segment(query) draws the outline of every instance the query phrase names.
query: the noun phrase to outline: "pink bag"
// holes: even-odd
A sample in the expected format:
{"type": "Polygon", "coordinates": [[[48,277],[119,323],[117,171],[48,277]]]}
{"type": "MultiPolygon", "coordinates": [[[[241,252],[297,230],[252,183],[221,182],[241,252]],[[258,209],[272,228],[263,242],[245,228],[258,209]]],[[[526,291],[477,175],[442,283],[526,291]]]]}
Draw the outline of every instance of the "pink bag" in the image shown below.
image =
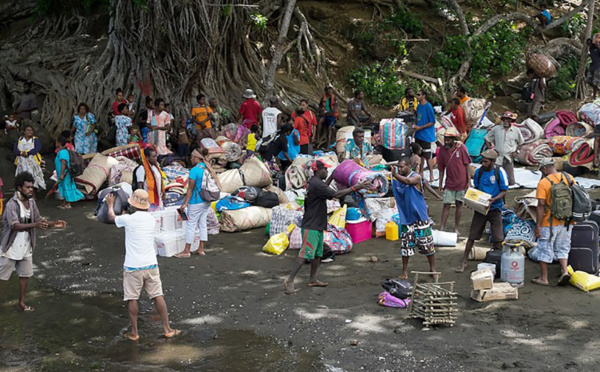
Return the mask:
{"type": "Polygon", "coordinates": [[[377,300],[378,304],[384,306],[388,307],[403,308],[407,308],[409,305],[411,300],[407,298],[403,300],[391,295],[389,292],[385,291],[379,295],[377,300]]]}

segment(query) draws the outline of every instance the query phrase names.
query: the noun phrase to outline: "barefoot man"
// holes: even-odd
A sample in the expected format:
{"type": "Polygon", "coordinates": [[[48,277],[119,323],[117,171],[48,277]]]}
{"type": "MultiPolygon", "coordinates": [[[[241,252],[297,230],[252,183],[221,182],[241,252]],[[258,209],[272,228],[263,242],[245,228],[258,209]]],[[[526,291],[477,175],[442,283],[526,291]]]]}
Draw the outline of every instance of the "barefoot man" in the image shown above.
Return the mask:
{"type": "Polygon", "coordinates": [[[314,172],[314,176],[309,179],[307,183],[307,189],[305,203],[305,211],[301,225],[303,241],[301,249],[289,276],[284,282],[285,293],[292,295],[296,293],[294,286],[294,281],[295,277],[304,263],[306,259],[312,260],[309,283],[309,287],[326,287],[327,283],[318,281],[316,278],[317,271],[323,252],[323,233],[327,228],[327,207],[326,200],[336,198],[340,199],[354,191],[358,191],[367,187],[367,183],[362,183],[352,187],[337,191],[329,187],[332,180],[331,176],[327,179],[328,172],[327,169],[329,166],[318,160],[310,166],[314,172]]]}
{"type": "Polygon", "coordinates": [[[125,257],[123,278],[124,294],[124,299],[127,303],[131,327],[130,332],[125,333],[124,337],[132,341],[138,341],[139,337],[137,324],[138,310],[138,300],[144,288],[150,299],[154,299],[156,308],[162,320],[165,338],[172,338],[181,332],[170,327],[167,306],[163,296],[162,285],[154,248],[155,220],[153,216],[146,211],[150,208],[149,196],[146,191],[138,188],[128,200],[130,207],[134,212],[134,214],[115,216],[114,207],[115,195],[108,195],[106,199],[108,210],[108,219],[119,228],[125,227],[125,257]]]}
{"type": "Polygon", "coordinates": [[[7,203],[2,219],[3,226],[0,255],[0,280],[8,280],[14,270],[19,277],[19,301],[17,306],[20,311],[34,311],[34,307],[25,304],[25,297],[28,279],[33,276],[32,254],[36,244],[36,228],[45,229],[52,226],[60,227],[64,226],[64,221],[47,221],[41,217],[34,197],[34,178],[30,172],[22,172],[15,177],[15,194],[7,203]]]}
{"type": "Polygon", "coordinates": [[[436,272],[434,255],[435,251],[433,240],[431,225],[431,221],[428,215],[427,206],[423,193],[423,182],[421,176],[416,172],[412,171],[409,163],[406,159],[402,159],[392,170],[393,177],[392,188],[399,214],[400,224],[401,224],[400,239],[402,262],[402,270],[401,279],[408,279],[408,264],[410,256],[414,255],[415,250],[426,256],[429,263],[431,272],[436,272]]]}

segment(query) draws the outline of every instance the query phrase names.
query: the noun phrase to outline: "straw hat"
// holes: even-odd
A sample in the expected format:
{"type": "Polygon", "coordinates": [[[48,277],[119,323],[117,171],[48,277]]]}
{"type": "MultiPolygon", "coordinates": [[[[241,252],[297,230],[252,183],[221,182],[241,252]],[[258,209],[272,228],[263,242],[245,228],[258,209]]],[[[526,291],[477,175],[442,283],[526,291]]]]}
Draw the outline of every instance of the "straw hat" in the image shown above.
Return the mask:
{"type": "Polygon", "coordinates": [[[253,92],[253,90],[251,89],[246,89],[244,94],[243,97],[247,99],[251,98],[255,98],[256,96],[253,92]]]}
{"type": "Polygon", "coordinates": [[[461,136],[461,135],[457,130],[457,129],[453,127],[450,127],[446,129],[443,135],[445,137],[449,137],[460,138],[461,136]]]}
{"type": "Polygon", "coordinates": [[[144,190],[142,189],[138,189],[136,190],[135,190],[130,198],[128,198],[128,203],[134,207],[141,210],[146,210],[150,208],[149,198],[149,194],[144,190]]]}
{"type": "Polygon", "coordinates": [[[511,120],[512,121],[516,121],[518,115],[510,111],[506,111],[501,115],[501,119],[507,118],[511,120]]]}

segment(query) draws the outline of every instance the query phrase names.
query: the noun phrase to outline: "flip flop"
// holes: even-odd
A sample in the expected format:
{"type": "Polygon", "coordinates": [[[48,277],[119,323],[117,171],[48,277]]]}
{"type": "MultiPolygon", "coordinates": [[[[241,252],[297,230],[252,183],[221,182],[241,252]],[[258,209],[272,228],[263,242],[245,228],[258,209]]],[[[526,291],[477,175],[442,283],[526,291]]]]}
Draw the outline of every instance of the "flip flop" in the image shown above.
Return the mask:
{"type": "Polygon", "coordinates": [[[190,258],[191,256],[191,254],[189,253],[182,253],[184,252],[176,254],[172,257],[179,258],[190,258]]]}
{"type": "Polygon", "coordinates": [[[284,293],[288,295],[292,295],[292,296],[297,294],[298,290],[290,291],[288,289],[288,283],[287,279],[283,281],[284,289],[284,293]]]}
{"type": "Polygon", "coordinates": [[[164,337],[167,339],[173,338],[181,333],[181,330],[175,329],[171,330],[173,331],[164,334],[164,337]]]}
{"type": "Polygon", "coordinates": [[[311,287],[325,287],[329,284],[326,282],[322,282],[318,281],[313,283],[308,283],[308,286],[311,287]]]}
{"type": "Polygon", "coordinates": [[[565,286],[570,283],[569,282],[571,278],[571,275],[567,273],[566,273],[562,275],[561,275],[558,281],[558,286],[565,286]]]}
{"type": "Polygon", "coordinates": [[[207,254],[203,251],[204,252],[195,251],[194,254],[204,256],[207,254]]]}
{"type": "Polygon", "coordinates": [[[540,278],[535,278],[531,280],[532,283],[542,286],[547,286],[550,284],[542,282],[541,283],[540,278]]]}
{"type": "Polygon", "coordinates": [[[28,305],[23,308],[21,308],[21,307],[17,305],[17,309],[20,311],[27,312],[32,312],[36,309],[32,306],[30,306],[28,305]]]}
{"type": "Polygon", "coordinates": [[[134,335],[128,332],[123,335],[126,339],[127,339],[131,341],[139,341],[140,337],[139,335],[134,336],[134,335]]]}

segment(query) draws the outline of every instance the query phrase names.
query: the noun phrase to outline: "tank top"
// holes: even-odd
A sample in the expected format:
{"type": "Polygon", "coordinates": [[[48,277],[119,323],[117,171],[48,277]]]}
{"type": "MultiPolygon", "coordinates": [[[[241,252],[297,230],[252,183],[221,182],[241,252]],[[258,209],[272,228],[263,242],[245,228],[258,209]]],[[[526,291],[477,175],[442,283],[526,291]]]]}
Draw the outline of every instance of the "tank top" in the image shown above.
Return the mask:
{"type": "MultiPolygon", "coordinates": [[[[428,221],[429,217],[427,211],[427,205],[424,198],[423,192],[418,189],[415,185],[406,185],[394,179],[392,183],[393,191],[399,214],[399,220],[402,225],[411,225],[418,221],[428,221]]],[[[413,172],[408,176],[411,177],[417,173],[413,172]]]]}

